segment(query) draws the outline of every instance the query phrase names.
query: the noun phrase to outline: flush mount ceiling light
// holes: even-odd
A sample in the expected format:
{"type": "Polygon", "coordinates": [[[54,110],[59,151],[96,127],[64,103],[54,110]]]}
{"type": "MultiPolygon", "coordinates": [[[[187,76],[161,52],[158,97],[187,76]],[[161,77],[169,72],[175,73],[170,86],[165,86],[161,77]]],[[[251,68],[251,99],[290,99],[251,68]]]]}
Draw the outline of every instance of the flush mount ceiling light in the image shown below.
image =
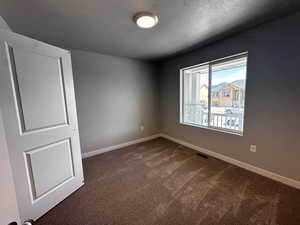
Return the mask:
{"type": "Polygon", "coordinates": [[[139,27],[145,29],[151,28],[158,24],[158,18],[155,14],[148,12],[140,12],[136,14],[135,13],[133,20],[134,18],[134,21],[137,25],[139,27]]]}

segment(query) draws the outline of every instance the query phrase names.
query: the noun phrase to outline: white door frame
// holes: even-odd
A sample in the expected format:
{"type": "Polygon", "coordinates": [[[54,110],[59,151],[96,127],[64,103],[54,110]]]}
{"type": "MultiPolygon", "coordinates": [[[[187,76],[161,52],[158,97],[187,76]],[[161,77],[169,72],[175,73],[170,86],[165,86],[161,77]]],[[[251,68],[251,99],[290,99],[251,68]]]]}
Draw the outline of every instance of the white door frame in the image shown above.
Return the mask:
{"type": "Polygon", "coordinates": [[[3,124],[1,108],[0,111],[0,175],[1,179],[0,186],[0,224],[6,225],[12,222],[16,222],[20,225],[20,220],[18,208],[17,203],[14,183],[12,175],[11,166],[10,164],[8,152],[6,140],[3,124]]]}

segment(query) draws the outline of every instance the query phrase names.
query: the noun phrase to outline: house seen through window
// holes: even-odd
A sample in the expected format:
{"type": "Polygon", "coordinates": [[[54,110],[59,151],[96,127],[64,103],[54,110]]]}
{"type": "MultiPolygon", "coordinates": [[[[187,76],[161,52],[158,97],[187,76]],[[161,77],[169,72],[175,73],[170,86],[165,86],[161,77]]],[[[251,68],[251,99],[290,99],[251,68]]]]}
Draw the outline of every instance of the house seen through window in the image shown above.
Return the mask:
{"type": "Polygon", "coordinates": [[[181,123],[191,125],[205,127],[242,134],[243,132],[246,82],[247,58],[247,54],[240,54],[242,55],[224,58],[226,59],[217,60],[200,65],[187,68],[181,70],[181,123]]]}

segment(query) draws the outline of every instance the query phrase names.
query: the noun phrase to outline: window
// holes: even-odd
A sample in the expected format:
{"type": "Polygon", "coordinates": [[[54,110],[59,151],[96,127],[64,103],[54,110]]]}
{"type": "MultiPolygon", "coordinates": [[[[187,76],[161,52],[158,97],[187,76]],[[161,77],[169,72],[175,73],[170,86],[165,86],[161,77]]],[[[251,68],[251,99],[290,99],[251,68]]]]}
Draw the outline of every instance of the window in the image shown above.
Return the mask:
{"type": "Polygon", "coordinates": [[[230,92],[231,92],[230,88],[225,88],[223,91],[223,97],[230,97],[230,92]]]}
{"type": "Polygon", "coordinates": [[[228,131],[239,134],[243,134],[245,96],[246,84],[247,58],[247,53],[237,55],[187,68],[181,69],[181,110],[180,121],[184,124],[198,126],[206,128],[211,128],[223,131],[228,131]]]}

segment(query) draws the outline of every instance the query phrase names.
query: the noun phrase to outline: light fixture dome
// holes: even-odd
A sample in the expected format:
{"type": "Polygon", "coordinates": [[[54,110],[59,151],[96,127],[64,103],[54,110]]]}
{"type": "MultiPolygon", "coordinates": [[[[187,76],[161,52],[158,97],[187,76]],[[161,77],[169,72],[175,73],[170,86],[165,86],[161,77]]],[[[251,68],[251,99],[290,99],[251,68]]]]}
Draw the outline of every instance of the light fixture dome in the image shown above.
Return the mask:
{"type": "Polygon", "coordinates": [[[158,18],[155,14],[148,12],[140,12],[136,14],[135,13],[133,20],[134,18],[134,21],[137,25],[139,27],[145,29],[151,28],[158,24],[158,18]]]}

